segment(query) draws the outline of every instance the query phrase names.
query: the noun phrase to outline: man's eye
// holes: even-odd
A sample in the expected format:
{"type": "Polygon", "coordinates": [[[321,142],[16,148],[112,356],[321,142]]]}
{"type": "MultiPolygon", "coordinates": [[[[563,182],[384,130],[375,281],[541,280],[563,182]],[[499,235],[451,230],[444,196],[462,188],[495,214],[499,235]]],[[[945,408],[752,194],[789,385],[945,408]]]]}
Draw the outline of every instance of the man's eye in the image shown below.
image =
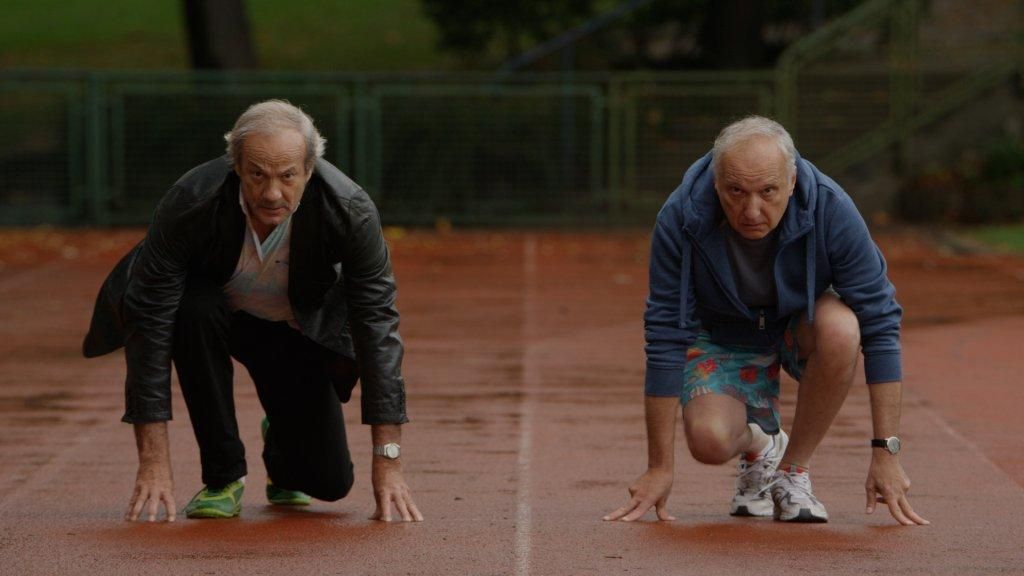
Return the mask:
{"type": "Polygon", "coordinates": [[[286,173],[282,175],[282,177],[284,180],[288,180],[292,178],[294,174],[290,173],[286,173]]]}

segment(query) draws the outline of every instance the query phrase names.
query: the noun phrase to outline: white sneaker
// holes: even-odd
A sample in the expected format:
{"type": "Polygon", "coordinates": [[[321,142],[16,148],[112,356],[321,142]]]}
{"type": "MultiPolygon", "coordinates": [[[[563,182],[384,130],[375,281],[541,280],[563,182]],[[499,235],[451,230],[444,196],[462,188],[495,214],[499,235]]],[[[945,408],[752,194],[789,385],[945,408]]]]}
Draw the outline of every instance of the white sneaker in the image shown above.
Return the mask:
{"type": "Polygon", "coordinates": [[[779,464],[788,444],[788,435],[781,429],[778,434],[770,437],[770,443],[768,449],[752,461],[748,461],[745,455],[741,455],[737,467],[736,492],[732,500],[730,515],[735,516],[746,516],[767,517],[773,514],[774,505],[767,488],[768,483],[779,464]]]}
{"type": "Polygon", "coordinates": [[[810,477],[808,472],[777,470],[774,475],[769,485],[772,498],[774,502],[774,516],[776,520],[791,522],[823,523],[828,521],[828,515],[822,503],[813,495],[810,477]]]}

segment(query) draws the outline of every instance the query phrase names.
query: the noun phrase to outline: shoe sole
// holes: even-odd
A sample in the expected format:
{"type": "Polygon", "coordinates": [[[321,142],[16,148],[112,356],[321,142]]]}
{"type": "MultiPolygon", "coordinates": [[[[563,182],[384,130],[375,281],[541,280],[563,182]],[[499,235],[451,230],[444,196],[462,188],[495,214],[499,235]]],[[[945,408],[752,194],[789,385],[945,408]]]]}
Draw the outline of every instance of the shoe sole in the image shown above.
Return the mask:
{"type": "Polygon", "coordinates": [[[284,506],[308,506],[312,503],[308,500],[300,499],[268,499],[269,503],[273,505],[284,506]]]}
{"type": "Polygon", "coordinates": [[[827,523],[829,518],[814,515],[808,508],[802,508],[798,514],[792,518],[787,519],[783,519],[778,512],[774,516],[777,521],[785,522],[804,523],[827,523]]]}
{"type": "Polygon", "coordinates": [[[205,510],[201,512],[186,512],[186,517],[190,519],[226,519],[238,517],[241,511],[237,511],[233,513],[218,511],[220,510],[205,510]]]}
{"type": "Polygon", "coordinates": [[[741,517],[771,517],[773,513],[770,510],[765,513],[761,514],[757,514],[751,511],[747,505],[741,505],[730,511],[730,516],[741,517]]]}
{"type": "Polygon", "coordinates": [[[729,516],[733,516],[741,518],[769,518],[772,516],[772,512],[771,508],[767,509],[764,513],[756,513],[747,505],[743,504],[733,508],[729,513],[729,516]]]}

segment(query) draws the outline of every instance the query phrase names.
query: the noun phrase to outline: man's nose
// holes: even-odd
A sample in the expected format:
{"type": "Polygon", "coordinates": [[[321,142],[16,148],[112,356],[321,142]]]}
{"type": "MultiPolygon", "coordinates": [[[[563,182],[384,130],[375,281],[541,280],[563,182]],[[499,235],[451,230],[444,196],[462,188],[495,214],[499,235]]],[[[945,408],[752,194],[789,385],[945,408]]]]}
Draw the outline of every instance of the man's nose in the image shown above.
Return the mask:
{"type": "Polygon", "coordinates": [[[271,181],[265,188],[262,195],[265,200],[274,201],[281,199],[283,195],[280,188],[280,184],[275,181],[271,181]]]}
{"type": "Polygon", "coordinates": [[[748,220],[753,220],[759,217],[761,211],[760,200],[757,196],[752,196],[747,199],[743,207],[743,214],[748,220]]]}

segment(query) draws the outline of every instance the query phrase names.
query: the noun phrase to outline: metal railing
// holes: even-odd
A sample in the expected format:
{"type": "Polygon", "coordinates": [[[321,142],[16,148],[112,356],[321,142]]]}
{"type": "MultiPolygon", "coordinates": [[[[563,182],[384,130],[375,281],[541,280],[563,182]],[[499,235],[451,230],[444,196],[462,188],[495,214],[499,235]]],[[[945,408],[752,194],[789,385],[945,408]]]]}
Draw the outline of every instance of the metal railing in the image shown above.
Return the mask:
{"type": "Polygon", "coordinates": [[[162,193],[189,168],[223,153],[223,134],[247,105],[265,98],[286,98],[308,110],[328,140],[328,159],[363,185],[375,199],[388,223],[422,225],[443,219],[465,225],[520,224],[614,225],[646,222],[680,180],[686,166],[709,148],[717,131],[730,120],[750,113],[775,114],[790,128],[803,155],[836,174],[879,153],[906,146],[914,132],[951,113],[1021,71],[1020,45],[977,50],[987,64],[952,67],[922,62],[922,54],[935,51],[918,37],[923,15],[919,0],[871,0],[789,48],[775,71],[542,75],[399,75],[247,72],[243,73],[72,71],[0,71],[0,125],[7,137],[0,141],[0,224],[46,223],[111,225],[145,223],[162,193]]]}
{"type": "Polygon", "coordinates": [[[723,122],[751,112],[771,113],[771,75],[760,73],[645,75],[574,75],[570,83],[558,75],[516,76],[496,81],[493,76],[396,76],[262,73],[230,74],[23,71],[0,73],[0,120],[14,135],[0,151],[0,223],[131,224],[145,222],[159,197],[186,170],[223,152],[222,135],[249,103],[266,98],[286,98],[310,112],[328,141],[328,158],[369,190],[390,223],[431,224],[440,218],[463,224],[613,224],[648,215],[675,186],[689,162],[705,151],[723,122]]]}

